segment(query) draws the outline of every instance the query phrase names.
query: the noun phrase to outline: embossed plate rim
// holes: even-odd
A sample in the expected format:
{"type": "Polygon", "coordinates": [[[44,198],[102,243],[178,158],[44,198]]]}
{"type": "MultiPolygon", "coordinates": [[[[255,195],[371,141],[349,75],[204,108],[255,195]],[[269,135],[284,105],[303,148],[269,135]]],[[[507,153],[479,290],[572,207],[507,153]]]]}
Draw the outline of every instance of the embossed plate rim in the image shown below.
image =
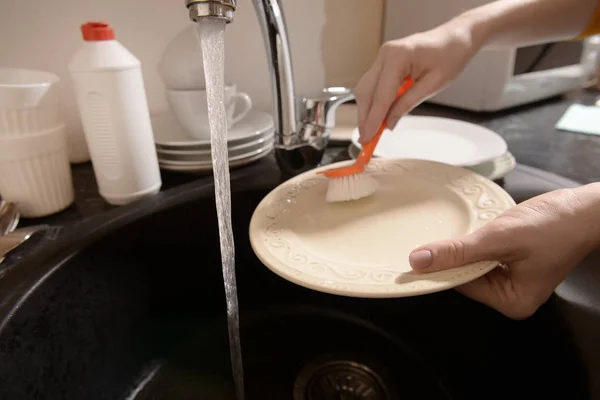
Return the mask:
{"type": "MultiPolygon", "coordinates": [[[[262,199],[252,215],[249,228],[249,235],[252,248],[259,260],[269,269],[280,277],[305,288],[336,295],[365,298],[392,298],[416,296],[450,289],[475,279],[487,273],[498,265],[497,261],[485,261],[450,270],[429,274],[420,274],[422,278],[411,282],[380,284],[338,282],[313,276],[306,272],[302,272],[287,264],[271,252],[264,242],[269,239],[265,221],[275,221],[277,217],[277,210],[274,201],[290,197],[295,190],[306,190],[300,185],[328,179],[316,173],[322,170],[351,164],[353,161],[344,161],[309,171],[288,180],[274,189],[262,199]]],[[[371,161],[368,171],[375,174],[389,174],[408,173],[402,168],[414,168],[418,171],[434,168],[445,170],[445,176],[430,176],[432,180],[446,179],[448,184],[472,183],[462,191],[479,187],[482,191],[476,201],[481,202],[483,198],[491,199],[492,204],[496,204],[495,212],[496,216],[516,204],[506,191],[494,182],[470,170],[433,161],[417,159],[386,159],[378,158],[371,161]]],[[[473,228],[480,228],[492,219],[482,219],[473,228]]],[[[478,206],[482,215],[488,211],[485,204],[478,206]]],[[[275,226],[275,222],[269,226],[275,226]]]]}

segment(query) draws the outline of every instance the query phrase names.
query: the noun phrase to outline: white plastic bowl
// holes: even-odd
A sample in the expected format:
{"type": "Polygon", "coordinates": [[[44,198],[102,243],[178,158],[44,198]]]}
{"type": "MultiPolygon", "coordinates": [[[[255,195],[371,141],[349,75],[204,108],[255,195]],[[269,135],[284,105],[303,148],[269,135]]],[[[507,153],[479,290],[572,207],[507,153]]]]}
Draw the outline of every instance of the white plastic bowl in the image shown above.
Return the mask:
{"type": "Polygon", "coordinates": [[[56,128],[62,123],[59,111],[59,99],[58,86],[60,79],[57,75],[43,71],[14,68],[0,68],[0,137],[12,137],[37,133],[56,128]]]}

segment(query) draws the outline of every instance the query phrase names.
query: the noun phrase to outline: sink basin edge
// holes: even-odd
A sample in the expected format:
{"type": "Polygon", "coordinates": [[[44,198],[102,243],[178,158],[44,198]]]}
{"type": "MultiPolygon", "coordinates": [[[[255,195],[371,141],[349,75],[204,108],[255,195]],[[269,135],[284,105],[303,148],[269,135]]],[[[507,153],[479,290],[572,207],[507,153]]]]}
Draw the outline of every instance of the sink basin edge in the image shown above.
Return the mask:
{"type": "MultiPolygon", "coordinates": [[[[16,309],[47,279],[72,257],[91,244],[119,229],[160,211],[166,210],[207,197],[214,197],[214,185],[212,177],[207,177],[173,188],[165,190],[150,198],[111,210],[103,214],[87,219],[64,234],[41,243],[32,254],[0,271],[0,337],[16,309]]],[[[267,170],[260,171],[260,167],[231,171],[231,186],[232,194],[249,190],[269,190],[277,186],[281,181],[280,175],[267,170]]]]}

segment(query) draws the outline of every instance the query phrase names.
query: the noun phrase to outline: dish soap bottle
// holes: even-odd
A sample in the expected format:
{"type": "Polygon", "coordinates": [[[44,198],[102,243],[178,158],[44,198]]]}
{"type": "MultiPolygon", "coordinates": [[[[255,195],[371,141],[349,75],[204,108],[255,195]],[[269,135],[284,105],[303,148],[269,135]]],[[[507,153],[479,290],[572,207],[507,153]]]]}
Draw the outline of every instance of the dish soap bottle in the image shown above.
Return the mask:
{"type": "Polygon", "coordinates": [[[158,192],[162,184],[142,74],[140,61],[115,39],[114,31],[107,23],[89,22],[81,26],[84,44],[68,64],[72,78],[84,132],[100,195],[109,203],[115,205],[123,205],[158,192]]]}

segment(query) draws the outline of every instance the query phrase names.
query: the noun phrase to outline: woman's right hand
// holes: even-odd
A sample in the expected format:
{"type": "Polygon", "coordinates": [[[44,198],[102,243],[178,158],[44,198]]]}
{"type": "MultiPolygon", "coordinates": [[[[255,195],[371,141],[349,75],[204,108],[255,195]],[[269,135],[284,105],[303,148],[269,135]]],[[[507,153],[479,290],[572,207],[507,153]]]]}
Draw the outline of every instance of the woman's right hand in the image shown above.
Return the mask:
{"type": "Polygon", "coordinates": [[[387,118],[387,126],[392,129],[401,117],[419,104],[439,91],[460,74],[470,60],[479,49],[480,45],[474,39],[468,23],[461,24],[458,19],[429,31],[415,34],[405,38],[388,42],[382,46],[372,66],[363,76],[354,90],[358,111],[360,142],[364,144],[373,137],[382,121],[387,118]],[[414,86],[395,102],[396,93],[405,77],[410,75],[415,82],[414,86]]]}
{"type": "Polygon", "coordinates": [[[504,265],[494,269],[485,275],[456,288],[461,294],[495,309],[511,319],[523,319],[532,315],[545,302],[573,268],[589,254],[597,249],[600,242],[600,184],[594,183],[577,188],[552,191],[527,200],[508,210],[481,228],[467,235],[427,244],[413,250],[409,257],[412,268],[416,271],[425,273],[454,268],[485,260],[498,260],[504,265]]]}

